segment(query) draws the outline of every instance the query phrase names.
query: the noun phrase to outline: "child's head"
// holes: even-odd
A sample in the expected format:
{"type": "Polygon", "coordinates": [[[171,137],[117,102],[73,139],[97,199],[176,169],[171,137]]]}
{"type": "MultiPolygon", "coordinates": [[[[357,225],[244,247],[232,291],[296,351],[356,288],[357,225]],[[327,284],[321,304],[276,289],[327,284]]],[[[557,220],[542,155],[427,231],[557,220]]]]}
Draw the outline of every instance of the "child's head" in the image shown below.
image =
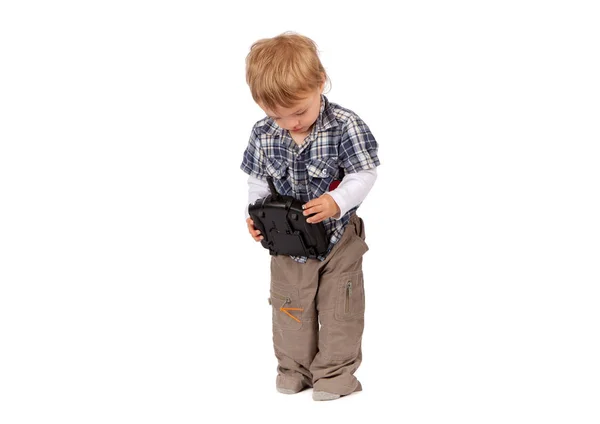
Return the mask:
{"type": "Polygon", "coordinates": [[[260,40],[254,43],[246,59],[246,78],[254,100],[268,115],[274,118],[279,126],[288,130],[301,132],[307,131],[317,118],[320,108],[320,95],[324,88],[327,77],[325,70],[318,56],[316,44],[307,37],[292,33],[285,33],[273,38],[260,40]]]}

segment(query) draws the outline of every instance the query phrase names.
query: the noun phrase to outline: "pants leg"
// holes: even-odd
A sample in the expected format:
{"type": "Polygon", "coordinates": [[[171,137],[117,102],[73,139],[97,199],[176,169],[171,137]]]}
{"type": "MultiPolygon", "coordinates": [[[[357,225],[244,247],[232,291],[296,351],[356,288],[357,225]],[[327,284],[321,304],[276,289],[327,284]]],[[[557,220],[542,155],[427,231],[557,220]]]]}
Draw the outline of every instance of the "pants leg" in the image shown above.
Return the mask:
{"type": "Polygon", "coordinates": [[[321,326],[318,341],[318,352],[310,366],[315,390],[345,395],[362,389],[361,385],[354,375],[362,360],[361,344],[364,325],[365,298],[362,265],[362,258],[368,247],[364,241],[365,235],[362,220],[354,214],[342,237],[320,268],[320,278],[316,304],[321,326]]]}
{"type": "Polygon", "coordinates": [[[271,288],[270,299],[273,312],[273,339],[274,349],[278,362],[276,386],[296,392],[308,387],[312,387],[312,374],[309,369],[317,350],[318,323],[314,301],[318,283],[317,261],[310,261],[305,264],[298,263],[287,256],[273,256],[271,260],[271,288]]]}

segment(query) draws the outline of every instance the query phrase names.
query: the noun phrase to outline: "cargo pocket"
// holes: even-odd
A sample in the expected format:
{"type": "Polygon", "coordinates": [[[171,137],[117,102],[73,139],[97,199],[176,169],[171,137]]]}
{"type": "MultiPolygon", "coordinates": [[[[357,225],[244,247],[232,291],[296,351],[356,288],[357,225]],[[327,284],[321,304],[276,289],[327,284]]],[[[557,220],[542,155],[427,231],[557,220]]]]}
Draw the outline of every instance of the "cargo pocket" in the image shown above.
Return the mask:
{"type": "Polygon", "coordinates": [[[329,186],[336,176],[338,171],[338,159],[334,157],[333,158],[323,159],[313,159],[307,166],[307,171],[309,178],[309,182],[312,193],[315,196],[319,196],[328,191],[329,186]]]}
{"type": "Polygon", "coordinates": [[[321,331],[325,330],[322,346],[320,335],[319,345],[323,347],[323,355],[331,360],[340,361],[346,361],[358,357],[360,350],[361,342],[364,326],[364,320],[365,302],[362,271],[355,271],[342,274],[338,277],[335,308],[332,320],[322,327],[321,331]]]}
{"type": "Polygon", "coordinates": [[[362,271],[347,273],[342,274],[338,284],[338,293],[335,312],[335,318],[340,321],[345,321],[359,318],[364,316],[365,306],[364,284],[362,271]]]}
{"type": "Polygon", "coordinates": [[[282,286],[271,282],[271,286],[269,302],[272,307],[273,326],[280,329],[291,330],[299,330],[302,326],[302,316],[303,309],[300,303],[299,292],[296,288],[282,286]]]}

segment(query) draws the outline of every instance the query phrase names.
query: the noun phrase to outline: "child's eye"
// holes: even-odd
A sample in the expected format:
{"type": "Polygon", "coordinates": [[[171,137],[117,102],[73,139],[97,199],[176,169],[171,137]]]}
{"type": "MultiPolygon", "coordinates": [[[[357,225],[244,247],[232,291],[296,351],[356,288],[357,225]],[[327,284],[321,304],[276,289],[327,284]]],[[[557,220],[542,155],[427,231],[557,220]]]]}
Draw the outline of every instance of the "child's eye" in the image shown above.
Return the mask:
{"type": "Polygon", "coordinates": [[[297,116],[303,115],[306,111],[304,111],[296,113],[297,116]]]}

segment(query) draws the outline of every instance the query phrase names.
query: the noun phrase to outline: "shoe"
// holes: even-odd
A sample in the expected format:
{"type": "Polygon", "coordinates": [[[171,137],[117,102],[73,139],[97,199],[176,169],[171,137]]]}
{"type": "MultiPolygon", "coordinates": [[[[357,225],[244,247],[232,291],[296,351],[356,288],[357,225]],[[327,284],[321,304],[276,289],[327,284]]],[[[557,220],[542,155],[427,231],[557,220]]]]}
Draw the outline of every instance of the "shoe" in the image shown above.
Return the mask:
{"type": "Polygon", "coordinates": [[[324,401],[335,400],[341,397],[341,395],[322,391],[313,391],[313,395],[312,396],[314,401],[324,401]]]}
{"type": "Polygon", "coordinates": [[[290,389],[283,388],[277,387],[277,391],[284,394],[295,394],[300,392],[290,389]]]}

